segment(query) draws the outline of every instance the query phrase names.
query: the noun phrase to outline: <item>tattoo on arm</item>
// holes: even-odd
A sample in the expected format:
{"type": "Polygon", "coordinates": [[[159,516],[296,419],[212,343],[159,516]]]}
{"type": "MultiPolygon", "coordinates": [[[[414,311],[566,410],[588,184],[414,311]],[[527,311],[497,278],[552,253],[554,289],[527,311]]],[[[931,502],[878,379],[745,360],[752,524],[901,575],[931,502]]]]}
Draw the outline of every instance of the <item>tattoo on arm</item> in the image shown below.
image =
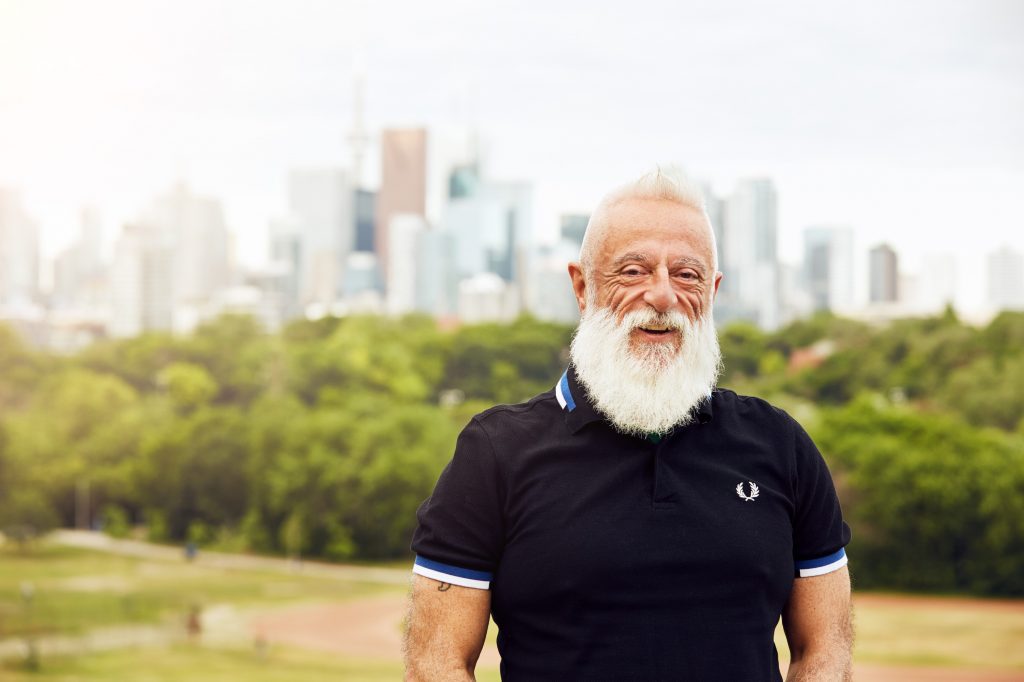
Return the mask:
{"type": "Polygon", "coordinates": [[[451,584],[447,583],[442,583],[442,584],[437,587],[439,588],[437,588],[439,592],[444,592],[449,590],[451,586],[451,584]]]}

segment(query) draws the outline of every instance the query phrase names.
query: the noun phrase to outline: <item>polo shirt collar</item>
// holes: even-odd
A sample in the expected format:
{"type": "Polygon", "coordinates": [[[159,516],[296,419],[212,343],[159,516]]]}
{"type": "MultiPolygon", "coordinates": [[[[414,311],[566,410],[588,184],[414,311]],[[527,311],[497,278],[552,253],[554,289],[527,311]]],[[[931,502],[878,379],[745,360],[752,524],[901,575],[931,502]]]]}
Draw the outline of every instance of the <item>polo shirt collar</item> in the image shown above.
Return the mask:
{"type": "MultiPolygon", "coordinates": [[[[570,430],[574,434],[591,422],[605,420],[604,416],[593,406],[584,388],[576,375],[574,367],[570,365],[563,374],[555,388],[555,395],[565,414],[566,422],[570,430]]],[[[697,412],[697,423],[704,424],[710,422],[713,416],[713,392],[698,405],[697,412]]]]}
{"type": "Polygon", "coordinates": [[[571,432],[575,434],[587,424],[596,421],[602,421],[604,418],[591,403],[584,388],[577,378],[574,368],[571,364],[563,374],[555,388],[556,397],[565,414],[566,422],[571,432]]]}

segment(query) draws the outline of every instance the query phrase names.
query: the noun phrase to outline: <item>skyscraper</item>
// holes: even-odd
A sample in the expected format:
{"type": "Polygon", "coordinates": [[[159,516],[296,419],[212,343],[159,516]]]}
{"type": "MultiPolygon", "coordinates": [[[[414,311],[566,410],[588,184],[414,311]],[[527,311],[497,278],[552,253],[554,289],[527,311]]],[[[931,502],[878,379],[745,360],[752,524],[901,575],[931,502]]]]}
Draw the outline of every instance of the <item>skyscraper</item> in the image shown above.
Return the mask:
{"type": "Polygon", "coordinates": [[[271,268],[277,278],[281,302],[281,313],[284,320],[299,316],[303,310],[300,301],[300,278],[302,261],[301,242],[296,219],[277,219],[270,222],[269,231],[269,258],[271,268]]]}
{"type": "Polygon", "coordinates": [[[853,307],[853,272],[854,258],[852,229],[844,227],[811,227],[804,230],[803,280],[814,310],[844,311],[853,307]]]}
{"type": "Polygon", "coordinates": [[[463,279],[482,272],[490,272],[511,283],[520,281],[521,255],[528,242],[531,231],[532,187],[526,183],[504,182],[481,182],[477,192],[471,196],[451,200],[443,219],[443,228],[453,235],[456,250],[454,264],[459,278],[463,279]]]}
{"type": "Polygon", "coordinates": [[[579,258],[579,245],[565,238],[557,245],[539,248],[531,252],[530,274],[524,285],[529,285],[527,292],[528,309],[532,315],[539,319],[569,324],[578,322],[580,315],[566,264],[579,258]]]}
{"type": "Polygon", "coordinates": [[[1005,245],[989,254],[987,259],[988,275],[988,302],[996,310],[1024,310],[1024,254],[1005,245]]]}
{"type": "Polygon", "coordinates": [[[957,274],[956,259],[952,253],[944,252],[924,253],[919,281],[918,292],[915,303],[918,310],[927,313],[937,313],[941,311],[948,305],[953,304],[957,291],[957,274]]]}
{"type": "Polygon", "coordinates": [[[740,181],[726,203],[722,227],[716,235],[721,237],[720,253],[722,257],[720,268],[724,274],[716,306],[716,322],[721,323],[736,319],[747,319],[765,329],[775,329],[780,322],[779,278],[777,255],[777,195],[771,179],[755,178],[740,181]]]}
{"type": "Polygon", "coordinates": [[[356,218],[355,205],[357,195],[352,186],[350,174],[339,168],[309,168],[290,171],[289,176],[289,204],[297,238],[299,266],[297,280],[300,309],[312,303],[330,306],[342,297],[346,263],[355,243],[356,218]]]}
{"type": "Polygon", "coordinates": [[[869,253],[869,303],[894,303],[900,300],[899,291],[899,276],[898,257],[895,251],[887,244],[881,244],[871,249],[869,253]]]}
{"type": "Polygon", "coordinates": [[[560,217],[560,237],[562,241],[573,244],[578,254],[582,245],[586,230],[590,218],[589,214],[562,214],[560,217]]]}
{"type": "Polygon", "coordinates": [[[0,188],[0,304],[36,304],[39,296],[39,243],[38,228],[25,211],[19,194],[12,190],[0,188]]]}
{"type": "Polygon", "coordinates": [[[426,205],[427,143],[427,133],[424,128],[409,129],[388,129],[381,132],[381,183],[377,198],[375,246],[379,262],[387,278],[389,240],[388,231],[392,217],[398,214],[410,214],[425,217],[426,205]]]}
{"type": "Polygon", "coordinates": [[[365,189],[356,188],[354,199],[355,236],[353,250],[361,252],[375,252],[375,222],[377,197],[376,193],[365,189]]]}
{"type": "Polygon", "coordinates": [[[109,331],[112,336],[119,337],[135,336],[147,331],[161,330],[168,331],[173,328],[174,296],[173,257],[174,247],[171,235],[150,225],[131,224],[125,225],[117,241],[110,276],[111,302],[112,306],[109,331]]]}
{"type": "Polygon", "coordinates": [[[720,270],[725,259],[723,255],[724,239],[725,201],[715,194],[710,183],[704,182],[700,187],[704,200],[706,213],[716,240],[716,248],[720,270]]]}
{"type": "Polygon", "coordinates": [[[183,183],[179,183],[173,189],[154,200],[143,214],[140,223],[162,235],[172,250],[172,292],[174,305],[193,303],[205,300],[230,283],[231,275],[230,268],[229,237],[220,200],[198,195],[183,183]]]}
{"type": "Polygon", "coordinates": [[[57,309],[73,309],[83,313],[88,309],[95,311],[101,304],[105,295],[105,276],[101,254],[102,236],[101,224],[98,213],[94,208],[88,207],[82,210],[80,216],[80,231],[78,240],[59,254],[54,265],[54,278],[51,305],[57,309]]]}
{"type": "Polygon", "coordinates": [[[452,264],[455,247],[451,233],[431,227],[417,233],[416,244],[415,279],[416,283],[415,309],[438,318],[447,318],[456,315],[458,281],[452,264]]]}
{"type": "Polygon", "coordinates": [[[387,309],[390,314],[399,315],[414,311],[416,306],[417,290],[417,246],[419,234],[429,229],[422,216],[415,214],[394,214],[388,227],[388,235],[390,242],[387,250],[390,260],[387,267],[386,292],[387,309]]]}
{"type": "Polygon", "coordinates": [[[110,276],[110,292],[112,307],[110,330],[114,336],[130,336],[153,330],[189,330],[198,310],[205,306],[216,294],[231,283],[230,241],[220,203],[217,199],[196,195],[182,182],[168,192],[156,198],[134,223],[125,226],[117,241],[110,276]]]}

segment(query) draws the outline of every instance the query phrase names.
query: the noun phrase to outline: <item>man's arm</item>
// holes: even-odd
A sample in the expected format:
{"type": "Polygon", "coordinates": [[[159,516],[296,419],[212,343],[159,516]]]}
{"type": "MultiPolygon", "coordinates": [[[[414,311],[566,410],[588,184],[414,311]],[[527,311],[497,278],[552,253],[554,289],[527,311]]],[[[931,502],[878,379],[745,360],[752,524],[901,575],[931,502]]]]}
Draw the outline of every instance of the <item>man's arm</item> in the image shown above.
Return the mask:
{"type": "Polygon", "coordinates": [[[791,653],[787,682],[846,681],[851,679],[853,632],[849,568],[845,567],[823,575],[796,579],[788,602],[783,613],[783,625],[791,653]]]}
{"type": "Polygon", "coordinates": [[[474,670],[481,651],[489,622],[490,606],[490,591],[458,586],[440,582],[417,574],[413,576],[405,642],[405,682],[438,682],[475,680],[474,670]]]}

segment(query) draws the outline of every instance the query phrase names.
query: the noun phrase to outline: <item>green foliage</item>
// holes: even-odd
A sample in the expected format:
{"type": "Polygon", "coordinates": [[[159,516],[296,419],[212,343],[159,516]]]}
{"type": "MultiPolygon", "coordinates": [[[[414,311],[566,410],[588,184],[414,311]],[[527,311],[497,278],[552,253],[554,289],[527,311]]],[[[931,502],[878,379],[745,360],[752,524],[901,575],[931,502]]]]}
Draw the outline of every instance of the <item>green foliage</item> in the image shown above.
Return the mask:
{"type": "Polygon", "coordinates": [[[146,530],[146,538],[151,542],[167,542],[170,538],[168,524],[166,515],[161,509],[151,508],[143,511],[143,518],[146,530]]]}
{"type": "Polygon", "coordinates": [[[108,504],[103,509],[100,515],[102,520],[103,529],[108,535],[118,538],[128,537],[131,527],[128,515],[123,508],[115,504],[108,504]]]}
{"type": "Polygon", "coordinates": [[[57,527],[59,520],[57,514],[41,492],[29,489],[16,488],[6,491],[0,502],[0,531],[8,538],[23,545],[57,527]]]}
{"type": "MultiPolygon", "coordinates": [[[[58,524],[72,524],[84,490],[90,522],[102,520],[108,532],[126,533],[130,520],[142,522],[153,540],[332,559],[392,558],[406,555],[417,509],[451,455],[457,433],[472,416],[496,403],[519,401],[550,389],[567,364],[571,328],[524,317],[509,325],[481,324],[444,332],[422,315],[398,319],[362,316],[293,322],[276,335],[267,334],[251,318],[227,316],[204,325],[187,338],[156,334],[100,343],[69,359],[31,352],[10,329],[0,326],[0,530],[25,540],[58,524]]],[[[808,424],[831,464],[855,535],[850,550],[859,585],[1021,595],[1024,572],[1024,313],[1003,313],[982,329],[966,326],[950,308],[942,315],[875,327],[823,313],[768,334],[742,323],[722,330],[723,384],[770,398],[808,424]]]]}
{"type": "Polygon", "coordinates": [[[47,364],[43,358],[28,349],[14,330],[0,322],[0,413],[19,406],[31,395],[33,388],[45,374],[47,364]]]}
{"type": "Polygon", "coordinates": [[[163,369],[159,375],[159,383],[165,387],[175,407],[182,412],[189,412],[197,408],[208,404],[217,394],[218,388],[216,383],[208,371],[198,365],[182,362],[176,362],[163,369]]]}
{"type": "Polygon", "coordinates": [[[161,421],[153,425],[140,442],[134,473],[136,504],[156,507],[166,513],[169,536],[174,539],[183,539],[189,527],[197,521],[214,526],[239,524],[246,512],[250,487],[246,466],[249,455],[247,444],[249,429],[244,415],[237,407],[212,407],[198,408],[190,414],[175,418],[172,411],[166,412],[161,421]]]}
{"type": "Polygon", "coordinates": [[[512,325],[484,324],[462,328],[452,339],[451,350],[444,372],[444,387],[461,390],[467,398],[502,403],[519,402],[549,389],[564,369],[568,359],[566,350],[571,337],[571,329],[564,326],[541,322],[528,317],[521,317],[512,325]]]}
{"type": "Polygon", "coordinates": [[[912,589],[1024,595],[1024,442],[1023,438],[994,431],[977,431],[956,418],[920,414],[904,407],[889,406],[883,399],[863,396],[844,407],[825,411],[813,435],[832,463],[855,535],[849,551],[856,559],[858,582],[862,587],[899,586],[912,589]]]}
{"type": "Polygon", "coordinates": [[[286,344],[288,383],[293,392],[309,404],[315,404],[324,397],[329,400],[332,393],[353,391],[382,393],[404,401],[421,401],[435,398],[443,358],[443,347],[438,330],[427,318],[411,316],[397,320],[378,317],[363,316],[344,319],[336,324],[326,338],[308,338],[304,335],[296,342],[286,344]]]}
{"type": "Polygon", "coordinates": [[[730,325],[720,332],[719,339],[724,365],[722,378],[723,382],[741,381],[745,378],[758,376],[761,372],[761,363],[765,348],[765,335],[756,325],[746,322],[739,322],[730,325]]]}
{"type": "Polygon", "coordinates": [[[154,391],[158,388],[157,381],[160,370],[174,362],[186,360],[181,341],[168,334],[151,332],[133,338],[107,341],[95,344],[84,350],[78,358],[81,367],[105,374],[117,376],[137,390],[144,392],[154,391]]]}
{"type": "Polygon", "coordinates": [[[272,376],[271,372],[274,358],[270,339],[254,318],[238,315],[224,315],[199,327],[193,335],[182,342],[184,354],[188,361],[205,368],[218,391],[217,402],[239,405],[246,405],[262,393],[272,376]]]}

